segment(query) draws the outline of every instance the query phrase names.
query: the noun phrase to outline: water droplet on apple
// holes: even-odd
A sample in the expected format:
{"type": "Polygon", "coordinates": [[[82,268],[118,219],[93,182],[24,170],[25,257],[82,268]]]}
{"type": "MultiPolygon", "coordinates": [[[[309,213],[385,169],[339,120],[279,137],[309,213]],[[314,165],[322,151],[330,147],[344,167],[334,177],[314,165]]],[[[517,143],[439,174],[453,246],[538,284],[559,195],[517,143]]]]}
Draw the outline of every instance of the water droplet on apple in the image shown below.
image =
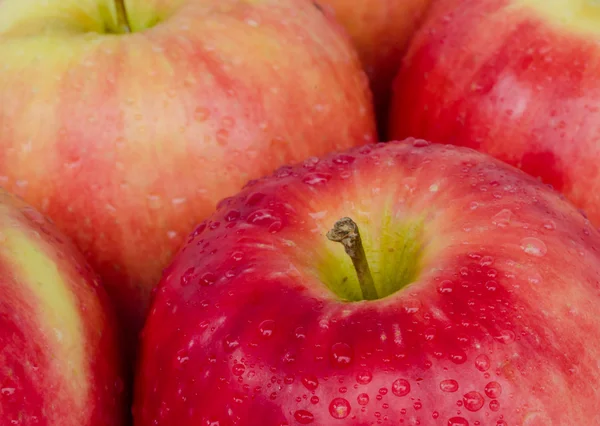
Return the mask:
{"type": "Polygon", "coordinates": [[[407,396],[410,392],[411,388],[410,384],[407,380],[403,379],[396,379],[392,384],[392,392],[395,396],[400,397],[407,396]]]}
{"type": "Polygon", "coordinates": [[[500,396],[502,392],[502,388],[500,384],[495,381],[491,381],[493,382],[490,382],[486,385],[484,390],[486,395],[490,398],[496,399],[500,396]]]}
{"type": "Polygon", "coordinates": [[[448,420],[447,426],[469,426],[469,423],[465,418],[461,417],[453,417],[448,420]]]}
{"type": "Polygon", "coordinates": [[[314,172],[316,173],[310,173],[305,176],[302,180],[302,182],[306,184],[311,186],[325,184],[331,179],[332,175],[327,173],[320,173],[314,172]]]}
{"type": "Polygon", "coordinates": [[[470,411],[475,412],[479,410],[483,407],[485,401],[483,396],[479,392],[475,391],[471,391],[463,395],[463,404],[466,409],[470,411]]]}
{"type": "Polygon", "coordinates": [[[412,143],[413,147],[420,148],[429,146],[431,144],[429,141],[421,139],[414,139],[412,143]]]}
{"type": "Polygon", "coordinates": [[[233,222],[239,219],[241,213],[237,210],[230,210],[225,216],[225,220],[228,222],[233,222]]]}
{"type": "Polygon", "coordinates": [[[237,363],[238,364],[234,364],[232,368],[232,374],[235,376],[242,376],[245,371],[245,367],[243,364],[237,363]]]}
{"type": "Polygon", "coordinates": [[[547,248],[545,243],[539,239],[534,237],[526,237],[521,240],[520,245],[523,251],[528,254],[533,256],[540,257],[544,256],[547,252],[547,248]]]}
{"type": "Polygon", "coordinates": [[[240,346],[240,344],[238,340],[229,335],[227,335],[224,340],[223,343],[224,348],[225,352],[230,353],[240,346]]]}
{"type": "Polygon", "coordinates": [[[346,399],[342,398],[336,398],[329,404],[329,412],[332,417],[336,419],[343,419],[347,417],[350,413],[351,409],[350,403],[346,399]]]}
{"type": "Polygon", "coordinates": [[[298,410],[294,413],[294,417],[297,422],[301,424],[309,424],[313,422],[314,420],[314,415],[310,412],[306,410],[298,410]]]}
{"type": "Polygon", "coordinates": [[[271,209],[260,209],[253,212],[248,216],[247,221],[249,223],[256,225],[268,227],[272,225],[273,223],[277,222],[281,223],[278,217],[276,217],[271,209]]]}
{"type": "Polygon", "coordinates": [[[340,165],[346,165],[351,164],[355,161],[355,157],[345,154],[341,154],[332,159],[333,163],[340,165]]]}
{"type": "Polygon", "coordinates": [[[364,393],[362,393],[357,396],[357,403],[362,406],[364,406],[368,404],[370,398],[369,398],[368,394],[364,393]]]}
{"type": "Polygon", "coordinates": [[[260,323],[259,327],[259,331],[260,335],[264,338],[268,338],[272,337],[273,334],[275,329],[275,321],[271,320],[265,320],[260,323]]]}
{"type": "Polygon", "coordinates": [[[194,267],[190,267],[183,273],[180,279],[180,285],[183,287],[189,285],[194,277],[195,268],[194,267]]]}
{"type": "Polygon", "coordinates": [[[500,227],[506,227],[509,225],[512,215],[512,211],[507,209],[504,209],[492,217],[492,222],[495,226],[500,227]]]}
{"type": "Polygon", "coordinates": [[[452,293],[454,285],[452,281],[448,280],[444,280],[439,284],[438,288],[438,292],[441,294],[448,294],[452,293]]]}
{"type": "Polygon", "coordinates": [[[508,344],[513,342],[515,340],[516,336],[514,332],[510,330],[502,330],[498,335],[494,336],[496,340],[504,344],[508,344]]]}
{"type": "Polygon", "coordinates": [[[302,377],[301,381],[302,383],[308,390],[312,391],[316,390],[319,384],[318,378],[316,376],[312,375],[306,375],[302,377]]]}
{"type": "Polygon", "coordinates": [[[448,379],[440,382],[440,389],[444,392],[455,392],[459,389],[459,385],[457,381],[452,379],[448,379]]]}
{"type": "Polygon", "coordinates": [[[203,274],[200,279],[200,284],[204,286],[209,286],[215,283],[216,281],[216,277],[213,273],[209,272],[208,272],[204,274],[203,274]]]}
{"type": "Polygon", "coordinates": [[[15,388],[11,387],[5,387],[0,389],[0,394],[5,397],[12,396],[15,392],[15,388]]]}
{"type": "Polygon", "coordinates": [[[500,405],[499,401],[494,399],[495,400],[490,401],[489,406],[490,410],[494,412],[498,411],[500,407],[500,405]]]}
{"type": "Polygon", "coordinates": [[[490,360],[488,356],[484,354],[480,354],[482,355],[477,356],[475,360],[475,365],[478,370],[482,372],[483,372],[487,371],[490,367],[490,360]]]}
{"type": "Polygon", "coordinates": [[[353,354],[352,348],[346,343],[338,342],[331,347],[330,359],[333,366],[340,368],[343,368],[347,366],[352,362],[353,354]]]}
{"type": "Polygon", "coordinates": [[[462,364],[467,361],[467,357],[464,351],[463,351],[455,349],[454,351],[449,353],[449,356],[452,362],[456,364],[462,364]]]}
{"type": "Polygon", "coordinates": [[[365,385],[371,382],[373,377],[371,372],[367,370],[362,370],[364,371],[361,371],[357,374],[356,379],[357,383],[364,385],[365,385]]]}

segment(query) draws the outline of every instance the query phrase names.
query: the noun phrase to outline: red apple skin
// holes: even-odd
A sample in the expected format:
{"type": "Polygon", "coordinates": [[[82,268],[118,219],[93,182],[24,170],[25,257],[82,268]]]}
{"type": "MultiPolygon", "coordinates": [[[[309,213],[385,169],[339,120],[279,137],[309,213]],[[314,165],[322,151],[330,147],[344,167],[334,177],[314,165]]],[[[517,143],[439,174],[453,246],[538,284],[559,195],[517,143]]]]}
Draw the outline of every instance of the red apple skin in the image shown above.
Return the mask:
{"type": "Polygon", "coordinates": [[[600,80],[593,64],[600,60],[599,34],[577,30],[575,24],[568,26],[557,24],[535,9],[522,6],[523,2],[508,0],[441,0],[432,5],[425,21],[414,37],[395,82],[389,125],[389,138],[419,137],[438,142],[464,145],[483,151],[520,168],[564,193],[575,205],[584,210],[596,227],[600,224],[600,174],[596,159],[600,154],[600,112],[597,106],[600,98],[600,80]]]}
{"type": "Polygon", "coordinates": [[[95,1],[82,5],[76,1],[25,6],[21,0],[4,0],[0,5],[0,109],[0,182],[49,216],[73,240],[102,277],[124,323],[135,333],[141,327],[152,287],[159,282],[162,271],[193,228],[213,211],[219,199],[237,192],[249,179],[267,174],[283,164],[374,141],[376,133],[368,81],[343,29],[306,0],[206,1],[128,0],[126,6],[134,33],[128,35],[100,34],[51,30],[57,21],[46,18],[47,35],[26,18],[35,12],[38,19],[64,11],[65,20],[79,18],[85,12],[102,22],[95,1]],[[156,16],[162,17],[160,23],[144,31],[156,16]]]}
{"type": "Polygon", "coordinates": [[[118,343],[118,328],[115,314],[97,277],[74,246],[40,213],[19,199],[1,189],[0,196],[0,334],[0,425],[50,426],[125,426],[128,412],[123,360],[118,343]]]}
{"type": "Polygon", "coordinates": [[[429,5],[432,0],[317,0],[316,2],[323,8],[324,12],[330,14],[343,25],[350,36],[370,80],[375,102],[377,115],[381,125],[382,139],[387,131],[386,127],[392,82],[400,66],[402,57],[413,33],[421,21],[429,5]]]}
{"type": "MultiPolygon", "coordinates": [[[[188,241],[167,269],[157,291],[143,332],[133,414],[135,426],[259,425],[400,425],[600,425],[597,406],[600,389],[600,319],[596,313],[600,297],[600,235],[571,204],[533,177],[472,149],[409,140],[359,148],[276,171],[273,176],[253,182],[237,195],[222,201],[217,211],[191,234],[188,241]],[[319,266],[328,255],[340,259],[339,279],[353,272],[340,244],[328,241],[325,234],[339,217],[351,216],[376,244],[383,231],[384,206],[395,221],[423,218],[421,272],[411,285],[381,300],[348,302],[336,297],[319,277],[319,266]]],[[[374,276],[387,265],[370,263],[374,276]]],[[[379,251],[386,254],[393,248],[382,244],[379,251]]],[[[374,247],[366,245],[368,258],[374,247]]]]}

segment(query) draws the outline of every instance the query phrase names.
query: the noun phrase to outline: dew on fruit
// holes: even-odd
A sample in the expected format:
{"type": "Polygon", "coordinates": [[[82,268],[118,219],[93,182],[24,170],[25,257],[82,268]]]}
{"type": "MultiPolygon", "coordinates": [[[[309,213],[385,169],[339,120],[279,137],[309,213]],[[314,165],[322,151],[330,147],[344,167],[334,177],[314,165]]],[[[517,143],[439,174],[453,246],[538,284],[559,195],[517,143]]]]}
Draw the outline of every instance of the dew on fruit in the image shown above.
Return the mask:
{"type": "Polygon", "coordinates": [[[533,256],[540,257],[544,256],[547,252],[547,247],[545,243],[539,239],[534,237],[526,237],[521,240],[520,246],[524,252],[528,254],[533,256]]]}
{"type": "Polygon", "coordinates": [[[449,379],[441,381],[439,386],[442,391],[445,392],[455,392],[459,389],[459,385],[457,381],[452,379],[449,379]]]}
{"type": "Polygon", "coordinates": [[[195,268],[193,267],[189,267],[181,276],[180,281],[180,285],[183,287],[189,285],[194,277],[195,268]]]}
{"type": "Polygon", "coordinates": [[[430,145],[430,142],[426,140],[420,139],[414,139],[412,143],[413,147],[422,148],[422,147],[426,147],[430,145]]]}
{"type": "Polygon", "coordinates": [[[280,222],[279,218],[273,215],[272,210],[268,209],[259,209],[250,214],[247,219],[247,222],[254,225],[270,227],[274,222],[280,222]]]}
{"type": "Polygon", "coordinates": [[[483,396],[479,392],[475,391],[471,391],[463,395],[463,404],[466,409],[470,411],[475,412],[479,410],[483,407],[485,401],[483,396]]]}
{"type": "Polygon", "coordinates": [[[487,371],[490,367],[491,364],[488,356],[484,354],[481,354],[476,357],[475,361],[475,365],[478,370],[482,372],[483,372],[487,371]]]}
{"type": "Polygon", "coordinates": [[[498,398],[501,394],[502,393],[502,389],[501,385],[497,382],[493,381],[488,383],[485,387],[484,391],[486,395],[490,398],[494,399],[498,398]]]}
{"type": "Polygon", "coordinates": [[[454,351],[449,354],[450,360],[456,364],[462,364],[466,362],[467,358],[466,354],[462,351],[458,350],[455,349],[454,351]]]}
{"type": "Polygon", "coordinates": [[[306,375],[302,377],[301,381],[305,388],[311,391],[312,391],[316,390],[319,384],[318,378],[316,376],[312,375],[306,375]]]}
{"type": "Polygon", "coordinates": [[[314,420],[314,415],[310,412],[306,410],[298,410],[294,413],[294,417],[297,422],[301,424],[309,424],[313,422],[314,420]]]}
{"type": "Polygon", "coordinates": [[[352,362],[353,358],[353,352],[351,347],[347,343],[338,342],[331,347],[330,360],[333,366],[339,368],[343,368],[348,366],[352,362]]]}
{"type": "Polygon", "coordinates": [[[266,339],[270,338],[273,334],[275,329],[275,321],[273,320],[265,320],[260,323],[259,328],[259,332],[261,336],[262,337],[266,339]]]}
{"type": "Polygon", "coordinates": [[[12,396],[15,392],[16,389],[12,387],[5,387],[0,389],[0,395],[4,396],[5,397],[12,396]]]}
{"type": "Polygon", "coordinates": [[[336,419],[343,419],[347,417],[350,413],[351,409],[350,403],[346,399],[342,398],[336,398],[331,401],[329,408],[329,412],[332,417],[336,419]]]}
{"type": "Polygon", "coordinates": [[[411,389],[410,383],[407,380],[403,379],[396,379],[392,384],[392,392],[395,396],[400,397],[406,396],[410,393],[411,389]]]}
{"type": "Polygon", "coordinates": [[[243,364],[237,363],[239,364],[234,364],[232,368],[232,374],[235,376],[241,376],[245,371],[245,367],[243,364]]]}
{"type": "Polygon", "coordinates": [[[327,173],[320,173],[316,172],[314,173],[310,173],[305,176],[302,180],[302,182],[308,185],[314,186],[317,185],[325,184],[326,183],[331,179],[332,175],[327,173]]]}
{"type": "Polygon", "coordinates": [[[357,374],[356,379],[357,383],[360,384],[365,385],[371,382],[373,377],[371,372],[367,370],[362,370],[357,374]]]}
{"type": "Polygon", "coordinates": [[[215,283],[217,278],[216,277],[213,273],[209,272],[207,272],[200,277],[200,284],[204,286],[209,286],[215,283]]]}
{"type": "Polygon", "coordinates": [[[500,405],[499,401],[494,399],[495,400],[490,401],[489,406],[490,410],[494,412],[498,411],[500,409],[500,405]]]}
{"type": "Polygon", "coordinates": [[[465,418],[461,417],[453,417],[448,420],[447,426],[469,426],[469,423],[465,418]]]}
{"type": "Polygon", "coordinates": [[[513,342],[515,340],[516,336],[514,332],[510,330],[501,330],[500,333],[493,337],[497,340],[497,341],[504,344],[508,344],[513,342]]]}
{"type": "Polygon", "coordinates": [[[452,293],[453,289],[453,282],[449,280],[444,280],[439,284],[438,289],[437,289],[440,294],[448,294],[452,293]]]}
{"type": "Polygon", "coordinates": [[[370,399],[367,393],[362,393],[357,396],[357,403],[362,406],[363,406],[367,405],[370,399]]]}
{"type": "Polygon", "coordinates": [[[493,224],[498,227],[506,227],[509,225],[512,215],[512,211],[507,209],[502,210],[492,217],[492,224],[493,224]]]}

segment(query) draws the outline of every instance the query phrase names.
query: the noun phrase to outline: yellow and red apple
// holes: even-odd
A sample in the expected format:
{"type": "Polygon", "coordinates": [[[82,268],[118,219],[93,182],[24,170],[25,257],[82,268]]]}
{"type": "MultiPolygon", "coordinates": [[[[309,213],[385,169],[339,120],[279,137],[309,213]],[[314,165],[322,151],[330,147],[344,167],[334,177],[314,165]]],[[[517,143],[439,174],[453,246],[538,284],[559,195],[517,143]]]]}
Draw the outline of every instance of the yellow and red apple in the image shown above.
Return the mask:
{"type": "MultiPolygon", "coordinates": [[[[331,14],[345,28],[358,52],[371,83],[377,112],[381,126],[385,126],[388,112],[388,106],[392,81],[397,72],[407,45],[413,33],[420,23],[431,0],[315,0],[327,14],[331,14]]],[[[386,127],[381,127],[382,137],[386,127]]]]}
{"type": "Polygon", "coordinates": [[[402,68],[395,82],[390,123],[390,138],[400,138],[408,136],[423,137],[436,142],[461,144],[481,150],[522,169],[562,192],[576,205],[584,210],[595,225],[600,226],[600,169],[597,164],[600,153],[600,76],[597,65],[600,61],[600,2],[588,0],[439,0],[432,5],[425,21],[414,37],[402,68]]]}
{"type": "Polygon", "coordinates": [[[116,317],[102,286],[75,246],[36,210],[3,190],[0,190],[0,348],[0,425],[55,426],[126,426],[127,410],[123,362],[118,343],[116,317]]]}
{"type": "Polygon", "coordinates": [[[281,169],[222,202],[218,210],[196,229],[167,270],[157,290],[142,336],[134,408],[134,426],[379,425],[496,426],[597,425],[600,390],[600,315],[600,233],[568,202],[536,179],[487,155],[465,148],[411,140],[362,147],[281,169]],[[359,227],[339,236],[329,230],[344,231],[342,217],[350,217],[359,227]]]}
{"type": "Polygon", "coordinates": [[[214,209],[218,200],[239,190],[245,182],[267,173],[285,163],[372,141],[376,133],[368,83],[358,58],[339,25],[331,25],[314,4],[302,0],[112,0],[2,0],[0,6],[0,182],[54,219],[59,228],[72,238],[101,275],[125,323],[133,332],[140,327],[152,287],[160,280],[161,272],[192,228],[214,209]]]}

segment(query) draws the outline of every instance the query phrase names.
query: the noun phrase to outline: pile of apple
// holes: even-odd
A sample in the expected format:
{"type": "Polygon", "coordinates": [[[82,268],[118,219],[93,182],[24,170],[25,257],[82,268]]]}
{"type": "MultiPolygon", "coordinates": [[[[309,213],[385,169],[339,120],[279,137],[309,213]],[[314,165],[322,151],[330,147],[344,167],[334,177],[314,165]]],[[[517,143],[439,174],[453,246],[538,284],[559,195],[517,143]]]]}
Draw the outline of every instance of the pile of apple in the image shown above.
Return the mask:
{"type": "Polygon", "coordinates": [[[600,2],[589,0],[0,0],[0,426],[292,426],[297,425],[600,426],[600,2]]]}

